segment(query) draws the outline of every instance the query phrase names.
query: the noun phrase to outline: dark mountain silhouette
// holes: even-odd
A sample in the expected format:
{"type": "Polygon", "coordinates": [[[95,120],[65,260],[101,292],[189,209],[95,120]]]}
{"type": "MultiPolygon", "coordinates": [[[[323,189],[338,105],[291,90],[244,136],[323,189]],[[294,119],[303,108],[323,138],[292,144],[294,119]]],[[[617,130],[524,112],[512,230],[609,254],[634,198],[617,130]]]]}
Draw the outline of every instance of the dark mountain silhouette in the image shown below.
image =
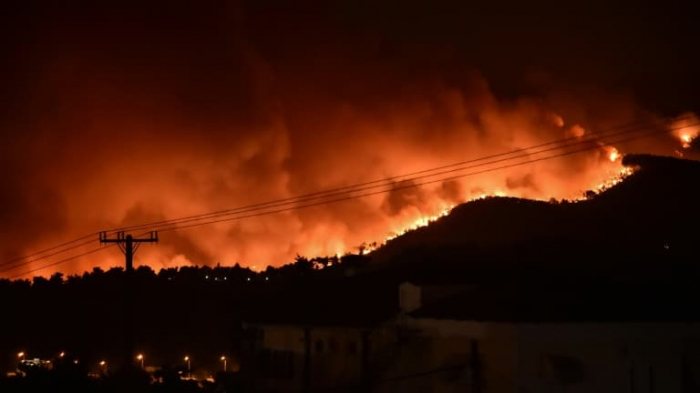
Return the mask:
{"type": "Polygon", "coordinates": [[[371,255],[372,262],[360,274],[364,280],[396,284],[406,281],[425,286],[456,285],[464,288],[458,295],[418,311],[417,316],[458,316],[465,319],[512,321],[632,320],[639,321],[699,320],[696,312],[700,295],[696,283],[700,273],[697,262],[697,237],[700,220],[700,162],[645,155],[633,155],[625,158],[624,164],[635,167],[635,173],[618,185],[585,201],[552,203],[510,198],[490,198],[463,204],[435,223],[397,238],[371,255]]]}
{"type": "MultiPolygon", "coordinates": [[[[288,291],[284,297],[271,298],[264,313],[247,315],[255,320],[269,322],[370,324],[397,311],[397,285],[405,281],[426,285],[455,285],[468,289],[441,306],[453,312],[460,304],[465,318],[493,320],[695,320],[693,300],[698,298],[695,282],[700,270],[695,265],[697,228],[700,223],[700,191],[697,186],[700,175],[700,162],[645,155],[625,157],[624,164],[635,168],[635,173],[613,188],[580,202],[545,202],[511,198],[490,198],[463,204],[435,223],[397,238],[370,255],[370,261],[351,278],[324,269],[315,283],[288,291]]],[[[440,315],[440,307],[429,312],[440,315]]]]}
{"type": "Polygon", "coordinates": [[[595,266],[625,267],[629,264],[639,264],[641,256],[651,258],[673,254],[678,256],[690,253],[693,249],[700,221],[700,162],[647,155],[632,155],[625,157],[623,163],[636,169],[632,175],[616,186],[587,200],[575,203],[565,201],[556,203],[510,198],[489,198],[466,203],[455,208],[451,214],[428,226],[409,233],[393,240],[373,254],[370,270],[392,269],[422,262],[427,265],[440,265],[453,263],[477,265],[496,264],[532,264],[559,269],[591,268],[595,266]]]}

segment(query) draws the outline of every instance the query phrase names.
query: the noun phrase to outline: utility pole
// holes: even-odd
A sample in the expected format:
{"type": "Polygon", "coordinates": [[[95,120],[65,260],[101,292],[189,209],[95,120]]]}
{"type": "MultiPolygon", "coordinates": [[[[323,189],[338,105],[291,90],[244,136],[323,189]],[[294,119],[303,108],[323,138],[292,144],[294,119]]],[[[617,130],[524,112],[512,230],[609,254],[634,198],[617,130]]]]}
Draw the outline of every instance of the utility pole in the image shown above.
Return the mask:
{"type": "Polygon", "coordinates": [[[311,327],[307,326],[304,329],[304,361],[302,379],[302,393],[309,393],[311,390],[311,352],[311,348],[312,346],[311,341],[312,337],[311,332],[311,327]]]}
{"type": "Polygon", "coordinates": [[[476,393],[482,393],[482,371],[481,355],[479,349],[479,344],[477,340],[472,340],[471,345],[470,367],[471,371],[471,392],[476,393]]]}
{"type": "Polygon", "coordinates": [[[133,256],[142,243],[158,243],[158,234],[154,231],[149,232],[149,237],[145,238],[135,238],[131,235],[125,235],[123,231],[117,232],[115,238],[109,238],[107,232],[100,232],[100,244],[113,243],[117,244],[124,254],[126,261],[126,272],[133,272],[133,256]]]}
{"type": "Polygon", "coordinates": [[[149,237],[139,238],[134,238],[131,234],[127,235],[122,231],[115,233],[115,237],[110,238],[107,232],[101,232],[99,235],[100,244],[117,244],[125,256],[124,308],[124,326],[125,342],[124,348],[125,352],[124,365],[126,367],[130,366],[133,362],[134,348],[133,319],[133,276],[134,272],[133,263],[133,258],[140,245],[144,243],[158,243],[158,234],[154,231],[148,233],[149,237]]]}

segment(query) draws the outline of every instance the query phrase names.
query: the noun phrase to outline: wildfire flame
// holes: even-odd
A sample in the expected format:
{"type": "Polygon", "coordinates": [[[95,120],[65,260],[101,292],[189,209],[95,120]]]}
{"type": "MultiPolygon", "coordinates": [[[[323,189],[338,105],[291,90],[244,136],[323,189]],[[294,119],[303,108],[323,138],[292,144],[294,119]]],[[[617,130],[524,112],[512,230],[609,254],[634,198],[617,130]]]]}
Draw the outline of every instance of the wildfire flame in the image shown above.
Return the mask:
{"type": "Polygon", "coordinates": [[[619,151],[614,147],[609,147],[607,148],[608,152],[608,157],[611,162],[615,162],[616,161],[621,157],[619,151]]]}
{"type": "Polygon", "coordinates": [[[689,148],[691,143],[697,136],[697,132],[693,134],[689,133],[685,133],[680,135],[680,139],[682,142],[682,147],[685,148],[689,148]]]}
{"type": "Polygon", "coordinates": [[[699,120],[696,115],[685,115],[683,119],[677,121],[671,126],[674,129],[673,134],[679,141],[683,149],[687,149],[691,147],[693,141],[697,138],[700,133],[700,125],[698,125],[699,120]]]}
{"type": "Polygon", "coordinates": [[[634,173],[634,169],[631,167],[624,167],[617,173],[603,182],[599,184],[596,189],[597,193],[601,193],[615,186],[623,181],[628,177],[634,173]]]}
{"type": "MultiPolygon", "coordinates": [[[[385,237],[382,242],[376,242],[372,243],[362,250],[362,254],[366,255],[386,244],[390,241],[408,233],[427,226],[450,214],[455,206],[454,204],[444,208],[437,214],[421,216],[400,229],[385,237]]],[[[610,177],[597,185],[592,191],[599,194],[619,184],[634,173],[634,168],[630,167],[622,167],[619,171],[611,173],[610,177]]],[[[470,202],[491,197],[506,197],[510,195],[500,190],[489,193],[483,193],[476,197],[469,199],[464,202],[470,202]]],[[[613,147],[608,147],[610,162],[617,162],[621,157],[619,151],[613,147]]],[[[572,199],[575,203],[586,199],[583,195],[572,199]]]]}
{"type": "MultiPolygon", "coordinates": [[[[560,138],[570,138],[592,148],[584,154],[556,157],[561,151],[549,151],[555,160],[535,161],[548,155],[533,153],[519,160],[499,162],[471,169],[477,175],[378,193],[345,203],[323,204],[307,209],[199,227],[171,236],[157,248],[143,249],[138,260],[155,268],[220,263],[224,265],[242,264],[258,272],[293,261],[296,254],[312,258],[327,255],[342,255],[357,251],[366,254],[407,233],[429,225],[448,215],[458,204],[490,197],[512,197],[539,200],[585,201],[584,192],[600,193],[618,184],[633,173],[633,169],[622,167],[623,146],[612,143],[594,142],[599,129],[566,121],[562,116],[552,114],[544,125],[538,116],[523,116],[529,109],[510,112],[497,106],[484,108],[478,124],[462,123],[464,115],[457,111],[452,122],[426,145],[423,127],[401,122],[412,115],[416,124],[424,124],[428,112],[401,110],[389,116],[391,121],[377,123],[357,117],[357,129],[366,130],[369,143],[356,137],[341,125],[331,122],[328,129],[340,129],[328,139],[343,148],[331,148],[308,135],[292,147],[288,129],[272,127],[261,142],[254,137],[235,154],[227,154],[218,160],[205,160],[193,150],[190,160],[194,168],[184,176],[179,164],[169,168],[166,161],[159,177],[140,180],[142,184],[131,188],[113,187],[121,205],[107,222],[135,223],[163,218],[170,219],[229,207],[238,200],[241,205],[356,183],[384,175],[409,173],[461,161],[522,149],[560,138]],[[383,130],[396,127],[398,135],[375,133],[377,127],[383,130]],[[182,178],[191,179],[192,190],[182,190],[182,178]],[[370,157],[377,155],[376,162],[367,163],[357,157],[370,157]],[[143,206],[133,201],[152,200],[143,206]],[[265,172],[255,172],[262,162],[265,172]],[[244,165],[238,156],[248,157],[244,165]],[[270,181],[261,182],[257,175],[270,181]]],[[[100,259],[85,257],[74,264],[38,271],[42,275],[50,275],[59,269],[68,274],[81,272],[96,265],[104,269],[123,264],[121,255],[113,254],[100,259]]],[[[695,120],[674,125],[673,135],[687,148],[700,133],[695,120]]],[[[93,209],[89,204],[105,191],[96,180],[94,189],[71,191],[71,203],[93,209]]],[[[100,211],[85,215],[97,219],[104,212],[100,211]]],[[[450,108],[462,108],[464,103],[458,100],[450,108]]],[[[122,167],[107,173],[120,176],[122,167]]],[[[41,267],[41,261],[25,269],[41,267]]],[[[80,222],[80,218],[72,217],[68,222],[80,222]]],[[[37,249],[51,244],[36,244],[37,249]]]]}
{"type": "MultiPolygon", "coordinates": [[[[117,248],[100,247],[90,233],[191,217],[212,217],[177,228],[167,225],[135,231],[134,236],[151,229],[163,232],[158,246],[140,248],[134,263],[159,269],[188,265],[246,266],[258,271],[294,261],[297,254],[308,258],[357,252],[359,244],[378,242],[360,250],[368,252],[390,239],[436,221],[462,202],[494,196],[547,200],[575,200],[588,190],[601,191],[625,178],[620,159],[626,153],[672,154],[675,149],[689,156],[700,130],[687,117],[671,139],[665,121],[625,94],[611,94],[603,83],[595,87],[545,72],[527,72],[527,86],[510,86],[506,95],[492,89],[508,79],[504,73],[478,69],[479,59],[453,55],[450,43],[414,43],[401,37],[383,37],[378,18],[366,27],[354,15],[337,31],[337,7],[317,7],[300,18],[284,18],[277,8],[238,2],[232,6],[208,8],[184,40],[171,30],[182,23],[177,11],[155,26],[129,9],[127,20],[112,17],[106,8],[87,18],[66,12],[34,14],[21,11],[8,27],[27,26],[32,45],[11,45],[0,78],[10,76],[0,95],[12,99],[1,117],[3,173],[0,263],[23,259],[0,272],[0,278],[81,274],[96,267],[105,270],[125,263],[117,248]],[[383,181],[443,166],[444,176],[406,181],[383,181]],[[364,191],[324,193],[367,183],[364,191]],[[453,170],[459,162],[471,162],[469,171],[453,170]],[[125,21],[129,26],[129,40],[122,34],[125,21]],[[98,43],[109,50],[91,51],[98,43]],[[513,151],[518,159],[502,158],[513,151]],[[51,257],[30,258],[37,253],[51,257]]],[[[495,41],[499,58],[509,50],[495,41]]]]}
{"type": "Polygon", "coordinates": [[[437,214],[420,217],[402,228],[394,232],[386,237],[383,242],[382,245],[389,241],[401,236],[407,233],[429,225],[437,221],[437,220],[450,214],[455,205],[452,205],[443,209],[437,214]]]}

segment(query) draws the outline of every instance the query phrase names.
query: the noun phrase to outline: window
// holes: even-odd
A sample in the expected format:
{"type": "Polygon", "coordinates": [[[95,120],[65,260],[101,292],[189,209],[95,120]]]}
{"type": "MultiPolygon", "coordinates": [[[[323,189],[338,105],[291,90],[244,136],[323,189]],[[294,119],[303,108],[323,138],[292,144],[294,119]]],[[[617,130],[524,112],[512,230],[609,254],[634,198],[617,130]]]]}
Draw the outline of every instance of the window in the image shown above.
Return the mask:
{"type": "Polygon", "coordinates": [[[550,355],[548,359],[550,375],[556,381],[561,384],[567,384],[565,385],[580,383],[585,380],[585,369],[581,360],[577,358],[566,355],[550,355]]]}
{"type": "Polygon", "coordinates": [[[260,368],[261,374],[264,378],[275,379],[293,379],[294,375],[294,354],[290,351],[265,350],[261,353],[259,366],[260,368]]]}

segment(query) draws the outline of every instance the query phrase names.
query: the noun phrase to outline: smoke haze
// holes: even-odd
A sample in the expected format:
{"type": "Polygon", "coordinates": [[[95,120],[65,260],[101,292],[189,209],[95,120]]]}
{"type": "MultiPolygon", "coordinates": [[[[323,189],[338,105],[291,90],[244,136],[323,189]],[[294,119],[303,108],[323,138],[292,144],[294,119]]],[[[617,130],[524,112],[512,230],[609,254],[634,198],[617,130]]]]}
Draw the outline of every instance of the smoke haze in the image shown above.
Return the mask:
{"type": "MultiPolygon", "coordinates": [[[[696,109],[686,93],[699,81],[678,79],[693,73],[677,38],[685,35],[681,19],[671,37],[660,35],[670,21],[654,19],[651,11],[626,19],[605,18],[596,28],[577,23],[596,13],[594,8],[573,15],[557,7],[548,15],[518,14],[499,15],[495,10],[441,8],[440,4],[424,10],[382,6],[370,11],[363,5],[292,5],[265,1],[246,3],[224,2],[121,5],[48,4],[8,6],[2,42],[10,56],[1,68],[0,151],[3,185],[0,194],[0,255],[6,260],[99,230],[221,210],[387,177],[531,146],[561,138],[594,134],[618,125],[696,109]],[[655,38],[645,48],[625,47],[632,31],[655,38]],[[581,58],[560,56],[571,44],[580,48],[581,58]],[[563,22],[570,26],[570,37],[553,36],[563,22]],[[657,94],[671,97],[661,105],[657,94]],[[486,23],[498,20],[502,29],[486,23]]],[[[381,240],[420,218],[481,195],[498,193],[533,198],[574,198],[618,172],[621,164],[610,161],[605,145],[585,153],[496,172],[334,204],[162,234],[159,246],[142,248],[136,261],[157,268],[191,263],[256,266],[260,268],[290,262],[296,254],[315,256],[355,251],[361,243],[381,240]]],[[[671,134],[619,146],[620,152],[672,153],[681,146],[671,134]]],[[[121,264],[121,255],[107,252],[56,267],[68,273],[121,264]]],[[[45,261],[3,274],[9,276],[42,265],[45,261]]]]}

